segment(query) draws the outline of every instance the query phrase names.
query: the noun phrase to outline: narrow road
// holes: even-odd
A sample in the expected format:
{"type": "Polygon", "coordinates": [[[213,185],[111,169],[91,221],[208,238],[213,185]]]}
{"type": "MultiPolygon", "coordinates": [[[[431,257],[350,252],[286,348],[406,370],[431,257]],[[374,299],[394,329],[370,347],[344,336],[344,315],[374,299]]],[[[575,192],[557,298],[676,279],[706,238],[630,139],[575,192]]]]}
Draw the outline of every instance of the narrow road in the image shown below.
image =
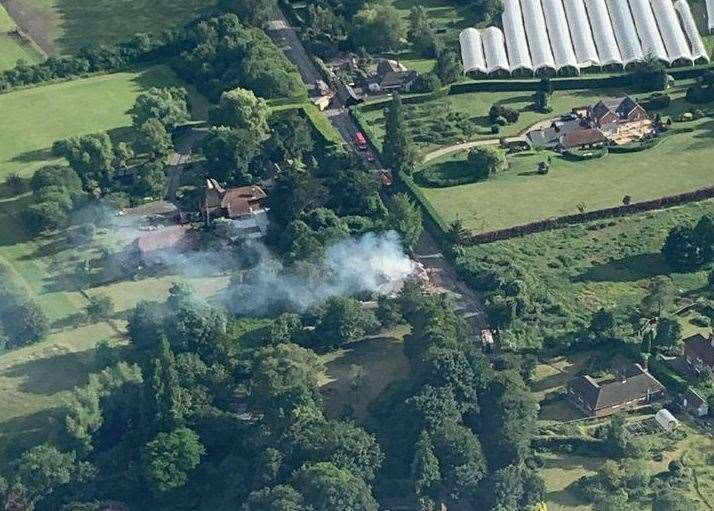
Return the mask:
{"type": "Polygon", "coordinates": [[[186,164],[190,162],[194,146],[200,142],[207,135],[207,131],[194,128],[190,128],[188,132],[181,136],[175,145],[174,152],[170,155],[166,173],[167,174],[165,196],[166,200],[175,204],[177,190],[180,183],[180,178],[186,164]]]}
{"type": "MultiPolygon", "coordinates": [[[[443,253],[439,250],[438,245],[432,236],[425,229],[414,253],[415,259],[423,265],[429,274],[431,282],[438,290],[448,293],[454,298],[458,310],[473,323],[476,333],[487,327],[484,303],[458,276],[455,270],[443,253]]],[[[312,96],[317,94],[315,81],[322,78],[309,57],[294,28],[290,26],[281,10],[277,9],[274,19],[268,22],[267,33],[298,69],[312,96]]],[[[354,136],[359,130],[339,98],[335,97],[329,109],[324,112],[329,121],[342,136],[347,145],[354,148],[354,136]]],[[[377,159],[374,163],[378,170],[384,167],[377,159]]]]}

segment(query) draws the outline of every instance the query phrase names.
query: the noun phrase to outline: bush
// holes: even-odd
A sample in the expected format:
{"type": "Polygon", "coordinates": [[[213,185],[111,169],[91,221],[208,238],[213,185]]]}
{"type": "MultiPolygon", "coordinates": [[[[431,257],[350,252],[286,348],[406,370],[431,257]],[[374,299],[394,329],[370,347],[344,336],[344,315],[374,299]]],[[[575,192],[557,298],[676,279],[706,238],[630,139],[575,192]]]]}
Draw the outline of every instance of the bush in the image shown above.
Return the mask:
{"type": "Polygon", "coordinates": [[[492,134],[499,134],[500,130],[500,125],[498,124],[492,124],[490,129],[492,134]]]}
{"type": "Polygon", "coordinates": [[[507,159],[504,151],[499,148],[485,146],[483,147],[477,147],[471,150],[468,155],[467,160],[473,167],[476,175],[481,179],[485,179],[502,171],[508,167],[507,159]]]}
{"type": "Polygon", "coordinates": [[[432,72],[420,75],[419,75],[415,81],[412,87],[412,92],[423,93],[429,93],[435,91],[441,87],[442,85],[440,78],[435,73],[432,72]]]}
{"type": "Polygon", "coordinates": [[[500,104],[493,104],[489,111],[489,117],[492,122],[498,122],[497,119],[502,116],[508,123],[512,124],[518,121],[520,115],[518,111],[500,104]]]}

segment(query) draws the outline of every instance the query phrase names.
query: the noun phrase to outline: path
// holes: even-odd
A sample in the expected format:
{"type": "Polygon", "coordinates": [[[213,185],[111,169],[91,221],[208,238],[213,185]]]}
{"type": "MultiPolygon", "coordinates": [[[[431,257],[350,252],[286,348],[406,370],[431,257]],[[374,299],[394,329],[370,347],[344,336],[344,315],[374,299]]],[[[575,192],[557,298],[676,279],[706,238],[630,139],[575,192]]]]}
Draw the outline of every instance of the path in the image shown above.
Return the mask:
{"type": "MultiPolygon", "coordinates": [[[[450,262],[440,250],[434,238],[425,230],[415,250],[414,258],[422,264],[429,273],[431,281],[438,289],[451,295],[457,304],[457,310],[461,311],[465,317],[471,320],[477,332],[487,327],[483,302],[458,276],[450,262]]],[[[282,12],[278,9],[273,20],[268,22],[268,34],[298,69],[312,96],[316,94],[315,81],[321,77],[303,46],[294,28],[290,26],[282,12]]],[[[331,107],[324,112],[329,121],[342,136],[347,145],[354,148],[354,136],[359,129],[350,116],[348,111],[336,96],[332,102],[331,107]]],[[[376,173],[383,168],[380,162],[377,158],[373,166],[376,173]]],[[[363,154],[363,150],[357,152],[363,154]]]]}
{"type": "MultiPolygon", "coordinates": [[[[492,138],[490,139],[474,140],[440,148],[425,154],[422,159],[422,163],[426,163],[433,160],[452,153],[473,148],[473,147],[491,145],[496,145],[500,143],[500,138],[492,138]]],[[[523,136],[530,131],[549,126],[556,118],[551,118],[538,121],[528,126],[520,131],[517,136],[523,136]]]]}
{"type": "Polygon", "coordinates": [[[169,160],[167,168],[167,175],[165,197],[169,202],[175,203],[176,199],[176,195],[180,182],[181,175],[186,164],[190,162],[193,148],[197,144],[207,135],[207,131],[194,128],[189,128],[188,132],[179,138],[175,145],[173,153],[169,156],[169,160]]]}

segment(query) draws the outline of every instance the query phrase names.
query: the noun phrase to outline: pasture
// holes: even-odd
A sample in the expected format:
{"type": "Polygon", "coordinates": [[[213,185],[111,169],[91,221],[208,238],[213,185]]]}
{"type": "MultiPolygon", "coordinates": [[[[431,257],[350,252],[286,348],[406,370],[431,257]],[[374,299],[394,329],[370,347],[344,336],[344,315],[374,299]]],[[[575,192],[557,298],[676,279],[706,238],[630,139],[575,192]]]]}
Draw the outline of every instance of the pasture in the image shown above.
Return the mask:
{"type": "MultiPolygon", "coordinates": [[[[73,387],[84,382],[88,373],[95,370],[94,345],[107,338],[120,349],[126,311],[141,299],[163,299],[173,281],[182,277],[170,273],[127,275],[116,273],[107,278],[79,279],[76,271],[80,265],[98,258],[103,248],[116,242],[113,229],[99,228],[93,240],[80,242],[68,231],[33,237],[27,231],[20,215],[31,199],[29,195],[11,197],[3,187],[0,192],[0,258],[14,269],[16,277],[38,301],[50,320],[50,335],[40,343],[0,355],[0,460],[13,459],[23,448],[51,438],[59,426],[56,410],[73,387]],[[107,321],[93,323],[83,316],[88,297],[96,293],[111,296],[116,306],[115,315],[107,321]]],[[[25,90],[0,96],[0,109],[8,117],[13,136],[0,138],[0,181],[10,172],[20,172],[26,176],[50,160],[48,147],[56,139],[108,129],[115,135],[131,123],[127,112],[138,93],[151,86],[180,85],[178,78],[167,67],[156,67],[141,71],[100,76],[25,90]]],[[[206,277],[186,278],[205,296],[213,296],[228,283],[220,274],[206,277]]],[[[206,111],[206,100],[194,94],[195,117],[204,118],[206,111]]]]}
{"type": "Polygon", "coordinates": [[[14,67],[20,58],[29,64],[36,63],[42,59],[42,54],[34,45],[31,41],[22,39],[19,35],[15,33],[16,25],[2,5],[0,3],[0,72],[14,67]]]}
{"type": "Polygon", "coordinates": [[[183,25],[211,9],[216,4],[215,0],[133,0],[129,2],[118,2],[111,0],[4,0],[5,7],[18,24],[25,29],[39,46],[48,54],[68,54],[90,44],[111,44],[127,38],[138,32],[158,32],[183,25]]]}
{"type": "MultiPolygon", "coordinates": [[[[166,66],[157,66],[140,71],[109,74],[27,89],[0,95],[0,107],[5,125],[12,128],[13,136],[0,137],[0,181],[13,171],[26,176],[52,159],[49,149],[54,141],[64,138],[107,130],[113,135],[119,134],[118,130],[131,124],[131,119],[128,112],[138,94],[151,87],[162,86],[178,86],[184,83],[166,66]]],[[[188,87],[192,97],[194,116],[198,119],[206,118],[207,100],[188,87]]]]}

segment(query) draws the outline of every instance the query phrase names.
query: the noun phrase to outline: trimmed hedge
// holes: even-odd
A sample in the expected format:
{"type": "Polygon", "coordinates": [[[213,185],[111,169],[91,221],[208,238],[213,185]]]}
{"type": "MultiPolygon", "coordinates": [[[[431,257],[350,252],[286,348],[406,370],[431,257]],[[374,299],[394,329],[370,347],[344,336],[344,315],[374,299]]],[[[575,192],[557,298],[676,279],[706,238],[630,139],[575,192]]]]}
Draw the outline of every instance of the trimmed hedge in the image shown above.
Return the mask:
{"type": "Polygon", "coordinates": [[[543,451],[563,453],[573,453],[588,456],[602,456],[607,455],[607,445],[605,441],[597,438],[580,436],[540,436],[534,438],[532,442],[533,449],[543,451]]]}
{"type": "Polygon", "coordinates": [[[649,360],[648,369],[670,392],[679,393],[685,392],[688,386],[688,382],[683,378],[677,374],[665,363],[656,357],[654,357],[649,360]]]}
{"type": "Polygon", "coordinates": [[[566,159],[574,161],[583,161],[602,158],[608,154],[608,149],[605,147],[601,148],[586,149],[574,150],[567,150],[562,153],[563,157],[566,159]]]}
{"type": "MultiPolygon", "coordinates": [[[[420,94],[401,96],[402,104],[411,105],[423,103],[448,96],[451,92],[453,85],[444,87],[432,92],[424,94],[420,94]]],[[[376,101],[364,103],[355,108],[366,112],[386,109],[391,101],[391,99],[385,99],[376,101]]]]}
{"type": "Polygon", "coordinates": [[[439,238],[442,242],[446,242],[446,234],[448,231],[448,227],[446,223],[439,213],[434,208],[418,187],[410,176],[409,176],[400,171],[399,176],[400,180],[404,185],[406,189],[420,207],[425,215],[425,219],[428,220],[427,225],[432,227],[432,233],[439,238]]]}
{"type": "Polygon", "coordinates": [[[614,145],[609,147],[609,151],[612,153],[631,153],[643,151],[649,149],[658,145],[662,141],[662,137],[658,137],[645,140],[637,141],[622,145],[614,145]]]}

